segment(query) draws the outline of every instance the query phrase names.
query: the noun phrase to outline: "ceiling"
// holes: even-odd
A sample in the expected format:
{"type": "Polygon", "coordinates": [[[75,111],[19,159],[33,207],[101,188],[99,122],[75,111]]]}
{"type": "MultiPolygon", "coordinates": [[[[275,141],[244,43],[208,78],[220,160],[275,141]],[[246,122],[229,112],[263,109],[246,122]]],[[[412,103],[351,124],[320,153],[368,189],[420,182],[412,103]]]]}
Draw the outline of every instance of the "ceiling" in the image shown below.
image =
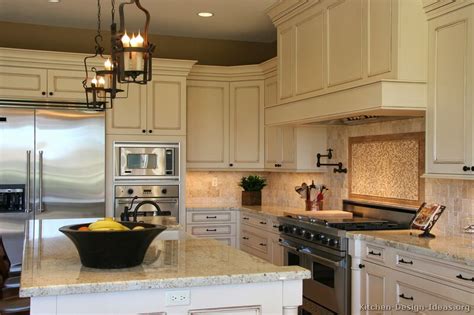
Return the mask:
{"type": "MultiPolygon", "coordinates": [[[[141,0],[142,5],[150,11],[151,16],[150,33],[154,34],[204,38],[233,40],[262,42],[273,42],[276,38],[276,33],[269,17],[265,14],[265,10],[277,0],[141,0]],[[197,17],[197,13],[202,11],[213,12],[214,16],[210,18],[197,17]]],[[[97,24],[97,0],[62,0],[58,3],[50,3],[46,0],[0,0],[0,21],[67,27],[90,29],[95,29],[97,24]]],[[[126,5],[127,30],[143,28],[144,17],[135,6],[126,5]]],[[[102,8],[102,29],[108,29],[111,21],[111,0],[101,0],[102,8]]],[[[124,1],[116,0],[117,5],[124,1]]]]}

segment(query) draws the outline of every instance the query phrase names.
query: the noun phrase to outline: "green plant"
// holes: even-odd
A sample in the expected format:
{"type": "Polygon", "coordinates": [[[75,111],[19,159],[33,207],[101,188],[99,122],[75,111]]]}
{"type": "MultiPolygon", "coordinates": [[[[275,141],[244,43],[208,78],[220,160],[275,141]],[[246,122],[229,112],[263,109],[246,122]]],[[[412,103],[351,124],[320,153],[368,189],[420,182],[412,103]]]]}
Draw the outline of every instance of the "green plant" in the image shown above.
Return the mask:
{"type": "Polygon", "coordinates": [[[246,191],[260,191],[267,185],[266,180],[266,179],[257,175],[250,175],[247,177],[242,177],[240,182],[239,185],[241,187],[246,191]]]}

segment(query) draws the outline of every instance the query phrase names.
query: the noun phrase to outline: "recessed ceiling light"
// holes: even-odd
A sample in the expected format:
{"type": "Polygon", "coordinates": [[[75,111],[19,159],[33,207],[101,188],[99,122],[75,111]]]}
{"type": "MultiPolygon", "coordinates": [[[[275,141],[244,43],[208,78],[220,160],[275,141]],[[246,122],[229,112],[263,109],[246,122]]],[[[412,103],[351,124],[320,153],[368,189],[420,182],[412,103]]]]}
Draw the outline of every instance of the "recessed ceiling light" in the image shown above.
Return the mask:
{"type": "Polygon", "coordinates": [[[62,0],[48,0],[49,3],[58,3],[62,0]]]}
{"type": "Polygon", "coordinates": [[[211,17],[214,15],[213,13],[209,12],[200,12],[199,11],[198,16],[206,18],[211,17]]]}

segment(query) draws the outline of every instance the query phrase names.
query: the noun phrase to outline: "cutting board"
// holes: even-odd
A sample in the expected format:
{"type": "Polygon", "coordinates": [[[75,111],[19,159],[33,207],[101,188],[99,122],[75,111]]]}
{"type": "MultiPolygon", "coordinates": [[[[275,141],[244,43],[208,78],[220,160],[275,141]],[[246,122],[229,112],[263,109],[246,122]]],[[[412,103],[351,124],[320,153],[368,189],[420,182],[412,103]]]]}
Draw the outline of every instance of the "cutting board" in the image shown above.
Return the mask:
{"type": "Polygon", "coordinates": [[[353,215],[351,212],[341,211],[343,210],[326,210],[316,211],[312,210],[314,211],[287,211],[283,213],[286,215],[302,215],[312,217],[319,219],[352,219],[353,215]]]}

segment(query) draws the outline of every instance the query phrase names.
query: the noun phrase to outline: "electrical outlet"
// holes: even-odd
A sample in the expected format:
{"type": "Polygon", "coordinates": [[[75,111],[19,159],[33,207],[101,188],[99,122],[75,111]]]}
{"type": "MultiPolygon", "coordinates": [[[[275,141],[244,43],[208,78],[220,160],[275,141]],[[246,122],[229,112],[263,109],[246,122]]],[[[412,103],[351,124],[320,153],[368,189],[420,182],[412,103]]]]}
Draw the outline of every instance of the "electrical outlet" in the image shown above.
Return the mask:
{"type": "Polygon", "coordinates": [[[217,177],[213,177],[212,180],[212,187],[217,187],[218,185],[218,181],[217,177]]]}
{"type": "Polygon", "coordinates": [[[166,306],[190,305],[190,291],[188,290],[182,290],[180,291],[170,291],[166,292],[166,306]]]}

